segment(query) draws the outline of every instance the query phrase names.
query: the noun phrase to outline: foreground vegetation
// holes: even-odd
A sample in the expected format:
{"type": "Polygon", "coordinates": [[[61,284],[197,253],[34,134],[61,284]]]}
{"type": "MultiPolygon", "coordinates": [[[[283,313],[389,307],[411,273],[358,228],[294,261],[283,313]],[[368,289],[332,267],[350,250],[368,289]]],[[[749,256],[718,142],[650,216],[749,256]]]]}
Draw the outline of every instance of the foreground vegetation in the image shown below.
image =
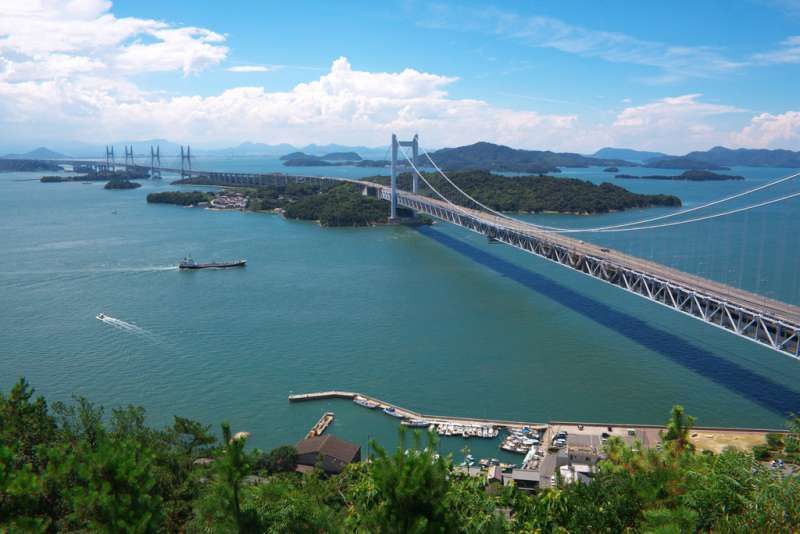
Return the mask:
{"type": "MultiPolygon", "coordinates": [[[[267,532],[386,532],[390,533],[499,532],[791,532],[800,524],[800,481],[795,475],[783,478],[756,460],[752,453],[728,450],[718,455],[695,452],[689,440],[692,421],[676,406],[663,434],[663,448],[648,450],[611,439],[591,484],[564,484],[529,496],[512,487],[486,486],[483,480],[456,473],[450,459],[435,455],[435,435],[423,447],[417,433],[408,453],[404,434],[394,454],[375,444],[372,462],[349,466],[342,474],[326,478],[320,472],[304,475],[294,472],[295,453],[292,447],[280,447],[268,453],[246,448],[248,434],[222,424],[221,441],[204,424],[176,416],[172,425],[160,430],[146,425],[144,409],[134,406],[112,409],[110,414],[80,396],[72,404],[48,403],[21,379],[8,394],[0,394],[0,532],[140,532],[234,533],[267,532]]],[[[776,435],[769,446],[775,451],[798,447],[800,419],[794,417],[789,435],[776,435]]]]}
{"type": "MultiPolygon", "coordinates": [[[[495,210],[509,212],[520,212],[597,213],[655,206],[681,206],[680,198],[670,195],[646,195],[633,193],[621,187],[608,183],[597,185],[588,181],[547,176],[503,176],[484,171],[461,171],[449,173],[451,180],[472,197],[495,210]]],[[[426,173],[425,177],[439,192],[451,199],[462,198],[457,191],[440,177],[432,173],[426,173]]],[[[411,174],[402,174],[398,179],[398,188],[411,190],[411,174]]],[[[387,185],[388,177],[373,177],[366,179],[387,185]]],[[[421,180],[420,187],[424,194],[433,194],[421,180]]]]}

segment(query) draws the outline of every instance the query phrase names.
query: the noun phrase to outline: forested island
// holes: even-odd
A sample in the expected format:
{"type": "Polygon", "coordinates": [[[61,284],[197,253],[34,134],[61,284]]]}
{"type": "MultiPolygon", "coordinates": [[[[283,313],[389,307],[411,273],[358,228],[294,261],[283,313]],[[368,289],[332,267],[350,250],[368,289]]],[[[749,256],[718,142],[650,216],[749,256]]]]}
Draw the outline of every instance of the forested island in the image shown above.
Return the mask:
{"type": "Polygon", "coordinates": [[[62,169],[59,165],[49,162],[36,160],[16,159],[10,159],[0,158],[0,172],[25,172],[48,171],[61,171],[62,169]]]}
{"type": "Polygon", "coordinates": [[[137,171],[131,170],[121,170],[110,172],[98,172],[91,170],[85,174],[77,175],[66,175],[44,176],[40,177],[40,182],[45,183],[77,182],[94,181],[124,181],[146,179],[150,177],[146,170],[137,171]]]}
{"type": "Polygon", "coordinates": [[[679,175],[670,176],[664,175],[652,175],[640,176],[625,174],[618,174],[614,178],[623,179],[663,180],[692,181],[714,181],[737,180],[744,180],[744,177],[735,175],[719,174],[710,171],[700,170],[691,170],[683,172],[679,175]]]}
{"type": "Polygon", "coordinates": [[[320,156],[311,155],[301,152],[294,152],[281,157],[284,166],[297,167],[318,167],[341,166],[374,167],[386,167],[390,162],[383,160],[372,160],[364,159],[358,154],[354,152],[335,152],[320,156]]]}
{"type": "Polygon", "coordinates": [[[111,179],[104,185],[104,189],[114,190],[115,189],[133,189],[141,187],[141,183],[131,181],[126,179],[111,179]]]}
{"type": "Polygon", "coordinates": [[[198,205],[202,202],[210,202],[215,196],[214,192],[194,191],[169,191],[165,192],[159,192],[149,193],[146,198],[147,203],[159,203],[172,204],[184,206],[198,205]]]}
{"type": "Polygon", "coordinates": [[[371,439],[367,461],[348,463],[339,474],[325,474],[320,466],[298,473],[298,449],[288,444],[266,451],[247,446],[251,434],[222,423],[219,428],[177,415],[162,429],[148,425],[144,407],[130,405],[107,410],[83,397],[50,403],[21,378],[9,392],[0,392],[0,532],[34,532],[303,533],[376,532],[388,533],[637,532],[660,533],[699,532],[794,532],[800,523],[800,477],[768,468],[770,459],[797,463],[800,459],[800,417],[791,416],[787,433],[767,433],[765,442],[747,450],[730,447],[719,453],[696,450],[692,439],[694,420],[676,405],[660,433],[659,447],[647,449],[638,440],[628,445],[620,436],[609,437],[586,483],[557,480],[554,487],[528,493],[513,485],[505,486],[484,476],[471,476],[456,467],[452,455],[437,455],[438,436],[404,432],[392,453],[371,439]]]}
{"type": "MultiPolygon", "coordinates": [[[[236,189],[247,197],[247,209],[254,211],[276,211],[282,213],[286,218],[319,222],[320,225],[328,227],[345,226],[369,226],[388,222],[389,205],[385,200],[362,196],[360,189],[354,185],[331,183],[323,185],[304,183],[254,188],[236,189]]],[[[167,203],[188,206],[212,201],[217,195],[213,192],[187,191],[173,191],[169,192],[150,193],[147,197],[147,203],[167,203]]]]}
{"type": "MultiPolygon", "coordinates": [[[[442,168],[446,170],[478,170],[531,173],[536,174],[556,173],[560,171],[559,167],[620,166],[637,166],[637,164],[617,159],[596,158],[573,153],[559,153],[548,151],[542,151],[514,149],[507,146],[484,142],[479,142],[474,144],[455,148],[444,148],[431,153],[431,157],[442,168]]],[[[428,159],[423,155],[419,160],[424,164],[428,159]]]]}
{"type": "Polygon", "coordinates": [[[704,161],[690,157],[684,156],[682,157],[670,157],[647,160],[643,166],[650,168],[693,170],[730,170],[729,168],[718,164],[704,161]]]}
{"type": "MultiPolygon", "coordinates": [[[[657,206],[681,206],[679,197],[669,195],[646,195],[633,193],[621,187],[608,183],[597,185],[591,182],[575,179],[546,176],[503,176],[484,171],[461,171],[448,174],[451,180],[472,197],[497,211],[539,213],[546,212],[561,213],[589,214],[657,206]]],[[[439,191],[452,191],[452,187],[436,174],[426,174],[426,179],[439,191]]],[[[398,179],[400,189],[411,190],[411,174],[402,174],[398,179]]],[[[374,177],[366,179],[388,185],[388,177],[374,177]]],[[[422,193],[432,195],[431,191],[421,182],[422,193]]]]}

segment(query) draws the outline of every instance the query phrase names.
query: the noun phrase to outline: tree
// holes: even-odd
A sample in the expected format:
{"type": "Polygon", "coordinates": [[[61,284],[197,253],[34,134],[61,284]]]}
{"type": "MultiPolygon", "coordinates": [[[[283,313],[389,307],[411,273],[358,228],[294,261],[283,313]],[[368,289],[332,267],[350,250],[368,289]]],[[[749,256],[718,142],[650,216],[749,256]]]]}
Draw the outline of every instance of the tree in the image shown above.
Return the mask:
{"type": "Polygon", "coordinates": [[[297,450],[292,446],[280,446],[261,456],[255,466],[264,470],[271,474],[281,472],[293,471],[296,467],[297,455],[297,450]]]}
{"type": "Polygon", "coordinates": [[[449,489],[448,478],[450,474],[450,463],[436,454],[436,435],[428,432],[428,442],[425,448],[420,448],[420,433],[414,433],[414,446],[407,450],[405,444],[405,428],[400,428],[400,444],[392,456],[376,443],[370,442],[375,454],[369,469],[372,486],[371,491],[362,494],[356,506],[358,510],[357,526],[368,531],[379,531],[387,533],[414,533],[443,532],[452,527],[451,516],[447,506],[446,497],[449,489]]]}
{"type": "Polygon", "coordinates": [[[157,481],[153,474],[153,454],[133,440],[127,439],[113,441],[104,437],[93,447],[83,443],[76,450],[66,446],[56,453],[62,457],[60,464],[52,463],[50,477],[60,480],[63,488],[67,492],[70,506],[69,520],[76,526],[87,526],[94,531],[112,533],[121,532],[149,533],[158,531],[162,522],[162,498],[153,491],[157,481]]]}
{"type": "Polygon", "coordinates": [[[663,438],[676,454],[680,454],[687,450],[694,451],[694,446],[689,439],[689,433],[695,422],[695,417],[685,415],[683,406],[675,405],[672,409],[670,418],[667,423],[666,427],[666,431],[663,435],[663,438]]]}
{"type": "Polygon", "coordinates": [[[32,399],[35,391],[24,378],[20,378],[6,398],[0,391],[0,445],[5,444],[13,450],[15,464],[20,465],[30,463],[39,468],[41,461],[36,451],[37,447],[50,441],[55,437],[56,422],[49,413],[47,403],[42,396],[32,399]]]}

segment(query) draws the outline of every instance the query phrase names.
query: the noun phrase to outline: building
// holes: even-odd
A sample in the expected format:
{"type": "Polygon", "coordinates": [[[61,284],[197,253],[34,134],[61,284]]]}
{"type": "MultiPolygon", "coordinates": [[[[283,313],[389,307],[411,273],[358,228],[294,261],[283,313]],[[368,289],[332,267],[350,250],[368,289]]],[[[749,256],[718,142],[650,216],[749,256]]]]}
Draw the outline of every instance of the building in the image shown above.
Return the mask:
{"type": "Polygon", "coordinates": [[[330,434],[305,438],[296,444],[297,456],[297,470],[303,472],[311,471],[319,464],[323,471],[328,474],[339,474],[348,464],[361,461],[361,452],[360,447],[330,434]]]}

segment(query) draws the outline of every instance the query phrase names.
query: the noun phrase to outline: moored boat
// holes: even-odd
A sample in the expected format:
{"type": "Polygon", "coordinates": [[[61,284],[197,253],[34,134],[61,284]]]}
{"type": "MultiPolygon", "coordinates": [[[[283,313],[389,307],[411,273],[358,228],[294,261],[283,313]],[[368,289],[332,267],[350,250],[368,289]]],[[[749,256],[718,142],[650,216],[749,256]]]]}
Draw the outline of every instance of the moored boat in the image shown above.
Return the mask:
{"type": "Polygon", "coordinates": [[[401,422],[402,425],[410,427],[420,428],[424,428],[428,427],[432,424],[428,421],[420,419],[412,419],[401,422]]]}
{"type": "Polygon", "coordinates": [[[382,411],[386,414],[395,417],[400,418],[404,418],[404,416],[396,411],[394,407],[385,407],[382,411]]]}
{"type": "Polygon", "coordinates": [[[377,408],[379,405],[378,403],[371,401],[362,397],[356,397],[352,400],[355,404],[371,409],[377,408]]]}

